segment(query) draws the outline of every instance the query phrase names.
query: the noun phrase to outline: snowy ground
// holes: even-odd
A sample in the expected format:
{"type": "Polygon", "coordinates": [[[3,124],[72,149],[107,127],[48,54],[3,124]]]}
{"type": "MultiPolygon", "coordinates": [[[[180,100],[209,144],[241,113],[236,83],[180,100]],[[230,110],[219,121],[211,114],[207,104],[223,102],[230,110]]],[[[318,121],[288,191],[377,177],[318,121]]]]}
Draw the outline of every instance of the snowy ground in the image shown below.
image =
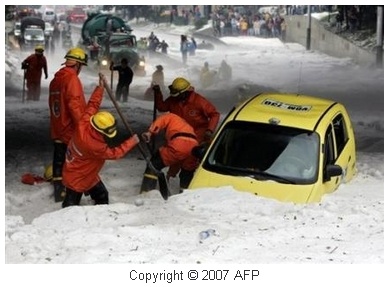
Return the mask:
{"type": "MultiPolygon", "coordinates": [[[[63,60],[64,50],[48,56],[49,66],[49,80],[44,80],[41,102],[21,103],[21,76],[20,63],[27,54],[16,51],[5,51],[5,186],[5,249],[6,277],[16,283],[35,282],[52,284],[46,269],[26,264],[49,264],[52,274],[87,283],[107,284],[115,282],[135,284],[146,283],[142,276],[148,272],[160,272],[166,277],[158,277],[159,286],[169,283],[170,272],[183,270],[184,280],[175,279],[174,284],[197,284],[205,270],[230,269],[225,280],[200,282],[211,284],[232,282],[238,270],[258,270],[260,275],[241,283],[256,285],[266,282],[302,286],[333,284],[339,285],[367,284],[380,286],[384,273],[384,71],[355,66],[350,59],[338,59],[313,51],[306,51],[304,47],[291,43],[283,44],[276,39],[258,39],[246,37],[220,39],[227,45],[217,45],[214,51],[198,50],[185,67],[180,64],[179,35],[187,32],[169,26],[134,26],[136,37],[147,37],[151,31],[169,44],[169,59],[154,56],[147,58],[147,74],[145,78],[136,77],[131,87],[131,102],[121,106],[130,124],[137,133],[143,132],[152,120],[152,102],[144,99],[143,94],[149,84],[155,65],[163,64],[167,85],[177,76],[187,77],[199,91],[216,104],[223,117],[235,103],[244,97],[270,90],[317,95],[342,102],[347,107],[354,124],[357,142],[358,175],[351,183],[341,186],[335,193],[325,196],[321,203],[306,205],[288,204],[235,191],[229,186],[219,188],[187,191],[164,202],[157,191],[137,195],[145,164],[136,149],[120,160],[107,162],[101,173],[102,178],[110,192],[110,206],[92,206],[87,198],[83,198],[81,206],[62,209],[60,203],[54,203],[51,186],[47,183],[33,186],[23,185],[20,181],[21,175],[27,172],[42,174],[45,165],[51,161],[52,149],[49,137],[47,101],[48,83],[63,60]],[[207,90],[198,89],[198,72],[205,61],[209,62],[211,68],[217,69],[224,58],[233,68],[233,81],[218,84],[207,90]],[[58,263],[74,264],[85,263],[100,263],[89,267],[67,266],[66,276],[58,263]],[[213,228],[216,233],[203,241],[199,241],[199,232],[213,228]],[[190,269],[198,270],[200,278],[192,282],[188,279],[190,269]],[[239,87],[246,87],[245,95],[239,94],[239,87]],[[137,199],[143,202],[141,206],[134,205],[137,199]],[[107,266],[101,263],[122,263],[107,266]],[[20,277],[20,270],[29,275],[20,277]],[[19,262],[26,265],[10,265],[19,262]]],[[[87,99],[97,81],[97,71],[90,67],[81,72],[87,99]]],[[[107,97],[101,106],[115,113],[113,105],[107,97]]],[[[177,181],[172,181],[172,189],[177,190],[177,181]]]]}

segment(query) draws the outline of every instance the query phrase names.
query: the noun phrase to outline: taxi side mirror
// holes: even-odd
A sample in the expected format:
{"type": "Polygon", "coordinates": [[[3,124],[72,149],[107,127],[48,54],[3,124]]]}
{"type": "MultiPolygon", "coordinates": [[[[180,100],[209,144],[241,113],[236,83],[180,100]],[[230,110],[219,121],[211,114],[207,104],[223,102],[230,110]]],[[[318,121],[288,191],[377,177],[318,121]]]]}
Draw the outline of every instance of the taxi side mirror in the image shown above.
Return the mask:
{"type": "Polygon", "coordinates": [[[330,177],[338,176],[342,175],[343,171],[341,167],[338,165],[334,165],[328,164],[330,165],[326,165],[324,175],[324,181],[328,181],[332,178],[330,177]]]}

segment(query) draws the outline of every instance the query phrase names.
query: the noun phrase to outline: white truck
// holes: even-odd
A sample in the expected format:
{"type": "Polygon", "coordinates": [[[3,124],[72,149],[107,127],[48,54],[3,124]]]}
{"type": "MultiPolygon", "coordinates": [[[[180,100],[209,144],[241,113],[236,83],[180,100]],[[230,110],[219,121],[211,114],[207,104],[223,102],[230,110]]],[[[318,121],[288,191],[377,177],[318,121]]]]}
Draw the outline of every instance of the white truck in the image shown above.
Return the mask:
{"type": "Polygon", "coordinates": [[[45,36],[44,32],[45,30],[45,23],[42,19],[35,17],[24,17],[21,21],[21,36],[20,43],[21,49],[27,50],[32,49],[37,45],[41,45],[45,46],[45,36]]]}

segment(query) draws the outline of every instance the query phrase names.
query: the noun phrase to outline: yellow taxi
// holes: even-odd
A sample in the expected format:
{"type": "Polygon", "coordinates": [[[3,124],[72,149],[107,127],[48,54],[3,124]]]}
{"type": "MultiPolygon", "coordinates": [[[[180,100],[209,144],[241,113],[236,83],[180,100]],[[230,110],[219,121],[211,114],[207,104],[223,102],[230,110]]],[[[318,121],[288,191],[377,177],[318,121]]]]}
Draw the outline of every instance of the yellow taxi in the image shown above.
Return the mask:
{"type": "Polygon", "coordinates": [[[320,202],[323,195],[334,191],[343,183],[350,181],[356,173],[356,151],[353,127],[349,116],[344,106],[340,103],[329,100],[311,96],[296,94],[281,94],[267,93],[254,96],[231,110],[221,124],[210,146],[205,152],[190,184],[189,189],[210,187],[233,186],[235,190],[248,192],[264,197],[276,199],[284,202],[305,203],[320,202]]]}

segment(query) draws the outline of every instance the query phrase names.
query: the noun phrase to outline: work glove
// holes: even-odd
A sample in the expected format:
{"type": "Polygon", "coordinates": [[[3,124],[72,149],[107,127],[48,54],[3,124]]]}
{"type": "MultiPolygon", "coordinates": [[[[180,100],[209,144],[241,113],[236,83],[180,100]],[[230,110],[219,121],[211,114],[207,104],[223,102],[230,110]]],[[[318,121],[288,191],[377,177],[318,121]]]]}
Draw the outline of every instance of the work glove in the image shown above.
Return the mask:
{"type": "Polygon", "coordinates": [[[45,179],[42,177],[38,175],[30,173],[29,173],[22,175],[21,181],[22,183],[30,185],[35,185],[40,183],[45,182],[45,179]]]}
{"type": "Polygon", "coordinates": [[[138,135],[136,134],[135,133],[132,137],[133,140],[138,144],[140,140],[139,139],[138,135]]]}
{"type": "Polygon", "coordinates": [[[109,66],[110,70],[112,70],[114,66],[114,63],[112,61],[110,64],[110,68],[109,66]]]}
{"type": "Polygon", "coordinates": [[[45,79],[49,78],[48,77],[47,73],[45,76],[45,79]]]}
{"type": "Polygon", "coordinates": [[[203,137],[204,142],[210,142],[212,138],[213,134],[214,133],[210,130],[206,130],[205,134],[204,135],[204,139],[203,137]]]}
{"type": "Polygon", "coordinates": [[[151,133],[149,132],[143,132],[145,133],[141,133],[143,134],[141,135],[143,139],[146,143],[149,143],[151,138],[151,133]]]}
{"type": "Polygon", "coordinates": [[[203,142],[203,143],[199,145],[194,147],[191,151],[191,154],[199,160],[203,160],[202,159],[206,152],[208,147],[209,147],[209,143],[207,142],[203,142]]]}
{"type": "Polygon", "coordinates": [[[28,67],[28,63],[22,62],[21,68],[23,69],[27,69],[28,67]]]}

